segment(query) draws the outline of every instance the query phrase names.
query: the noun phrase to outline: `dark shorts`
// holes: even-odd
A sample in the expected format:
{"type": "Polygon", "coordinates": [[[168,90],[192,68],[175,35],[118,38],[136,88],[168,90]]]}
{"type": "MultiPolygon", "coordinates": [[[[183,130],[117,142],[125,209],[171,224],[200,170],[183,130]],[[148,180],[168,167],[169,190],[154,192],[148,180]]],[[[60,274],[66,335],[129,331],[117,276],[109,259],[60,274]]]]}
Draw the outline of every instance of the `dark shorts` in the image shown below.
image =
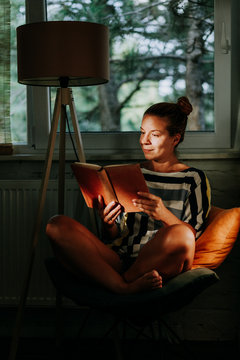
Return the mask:
{"type": "Polygon", "coordinates": [[[131,257],[125,254],[121,256],[120,256],[122,263],[122,273],[126,272],[133,264],[136,260],[136,258],[131,257]]]}

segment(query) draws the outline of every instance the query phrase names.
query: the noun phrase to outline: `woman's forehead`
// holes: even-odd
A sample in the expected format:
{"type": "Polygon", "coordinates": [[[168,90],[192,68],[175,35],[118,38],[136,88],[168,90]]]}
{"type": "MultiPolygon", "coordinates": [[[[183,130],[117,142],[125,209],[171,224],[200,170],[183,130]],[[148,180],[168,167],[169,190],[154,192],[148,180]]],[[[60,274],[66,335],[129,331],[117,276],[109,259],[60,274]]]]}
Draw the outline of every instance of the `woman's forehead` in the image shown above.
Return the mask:
{"type": "Polygon", "coordinates": [[[169,121],[167,117],[161,117],[154,115],[148,115],[148,114],[143,117],[141,125],[141,128],[153,128],[157,130],[161,130],[169,125],[169,121]]]}

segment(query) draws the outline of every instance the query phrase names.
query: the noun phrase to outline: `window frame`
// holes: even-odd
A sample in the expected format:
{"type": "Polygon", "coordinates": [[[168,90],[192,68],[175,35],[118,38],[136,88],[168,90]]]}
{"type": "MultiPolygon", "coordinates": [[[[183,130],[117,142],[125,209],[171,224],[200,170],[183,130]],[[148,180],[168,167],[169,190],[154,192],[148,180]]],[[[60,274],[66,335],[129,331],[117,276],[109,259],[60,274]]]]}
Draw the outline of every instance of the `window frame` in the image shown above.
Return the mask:
{"type": "MultiPolygon", "coordinates": [[[[232,43],[232,18],[234,14],[234,5],[239,6],[236,0],[215,0],[215,13],[214,18],[215,24],[214,28],[215,34],[214,90],[215,122],[215,132],[186,132],[185,139],[183,143],[179,145],[179,153],[203,153],[207,151],[214,152],[224,151],[227,152],[235,147],[235,141],[230,129],[236,127],[237,118],[232,116],[231,107],[232,81],[232,50],[230,46],[232,43]],[[223,22],[225,25],[226,39],[229,46],[229,51],[222,50],[223,22]]],[[[27,108],[28,130],[28,145],[19,147],[20,152],[30,153],[42,152],[46,150],[51,121],[50,114],[50,103],[49,88],[27,86],[27,108]]],[[[104,157],[120,159],[123,157],[134,159],[138,159],[142,157],[142,153],[139,144],[139,132],[120,132],[115,133],[111,132],[95,132],[83,133],[81,134],[85,153],[87,158],[99,158],[104,157]]],[[[47,17],[47,9],[45,0],[26,0],[26,22],[46,21],[47,17]]],[[[71,150],[71,144],[68,134],[66,148],[71,150]]]]}

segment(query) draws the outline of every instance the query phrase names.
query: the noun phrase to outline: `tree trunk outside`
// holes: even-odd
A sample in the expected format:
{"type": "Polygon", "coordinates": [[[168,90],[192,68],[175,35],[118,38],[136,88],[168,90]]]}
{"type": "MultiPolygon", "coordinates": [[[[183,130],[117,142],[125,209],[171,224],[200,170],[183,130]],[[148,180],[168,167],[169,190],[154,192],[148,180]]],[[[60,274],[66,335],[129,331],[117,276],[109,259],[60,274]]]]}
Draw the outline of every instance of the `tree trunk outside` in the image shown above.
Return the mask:
{"type": "Polygon", "coordinates": [[[118,99],[118,88],[115,83],[112,75],[111,80],[108,84],[102,85],[98,87],[99,100],[100,122],[102,131],[120,131],[120,105],[118,99]]]}
{"type": "Polygon", "coordinates": [[[192,21],[188,34],[187,49],[186,74],[186,93],[193,107],[193,111],[189,117],[188,130],[197,131],[204,130],[203,108],[202,103],[202,98],[203,94],[202,89],[202,77],[201,66],[199,66],[199,61],[203,53],[203,46],[202,32],[198,20],[192,18],[191,23],[192,21]]]}

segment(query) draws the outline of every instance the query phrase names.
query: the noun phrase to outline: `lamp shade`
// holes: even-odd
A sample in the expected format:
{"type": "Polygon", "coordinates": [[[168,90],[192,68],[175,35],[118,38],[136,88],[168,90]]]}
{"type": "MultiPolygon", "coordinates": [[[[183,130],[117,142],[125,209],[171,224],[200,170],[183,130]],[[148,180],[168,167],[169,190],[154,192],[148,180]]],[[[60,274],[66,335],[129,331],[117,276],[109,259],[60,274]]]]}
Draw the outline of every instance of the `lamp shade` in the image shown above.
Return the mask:
{"type": "Polygon", "coordinates": [[[17,28],[17,48],[18,70],[18,82],[26,85],[49,86],[60,86],[60,79],[65,78],[71,87],[77,86],[96,85],[106,83],[109,79],[109,59],[108,36],[108,28],[101,24],[87,22],[71,21],[51,21],[26,24],[17,28]]]}

